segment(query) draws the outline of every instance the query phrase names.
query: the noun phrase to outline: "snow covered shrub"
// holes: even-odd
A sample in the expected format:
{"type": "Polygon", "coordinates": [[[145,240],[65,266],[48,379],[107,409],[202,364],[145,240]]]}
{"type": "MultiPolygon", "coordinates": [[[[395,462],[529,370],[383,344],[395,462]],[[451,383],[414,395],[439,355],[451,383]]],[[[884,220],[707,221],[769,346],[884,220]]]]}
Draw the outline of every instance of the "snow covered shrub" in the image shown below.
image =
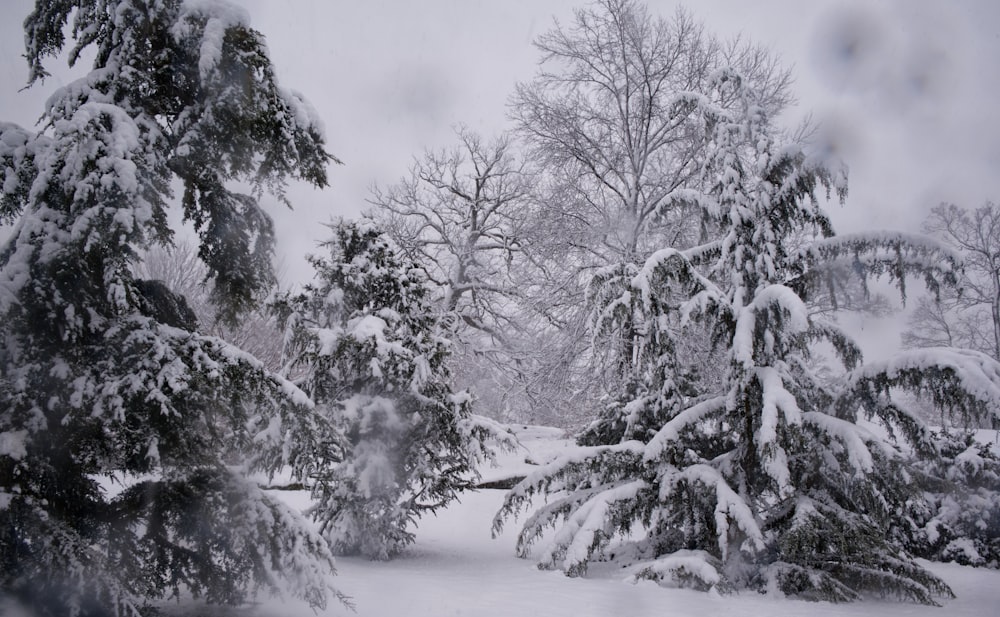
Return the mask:
{"type": "Polygon", "coordinates": [[[445,361],[449,351],[446,323],[434,307],[424,271],[399,255],[386,236],[366,223],[342,223],[332,226],[334,237],[324,245],[329,251],[328,258],[312,257],[316,278],[301,295],[281,298],[276,307],[287,329],[287,364],[303,373],[299,384],[347,437],[349,445],[344,462],[315,474],[313,514],[337,553],[359,553],[374,559],[388,559],[414,540],[408,526],[425,513],[435,511],[475,484],[477,459],[490,455],[484,441],[501,435],[490,421],[470,414],[471,396],[466,392],[453,392],[445,361]]]}
{"type": "Polygon", "coordinates": [[[44,615],[136,615],[151,601],[189,591],[212,602],[241,603],[261,589],[288,589],[317,607],[340,595],[329,586],[334,564],[327,543],[296,514],[242,479],[244,469],[269,472],[287,465],[299,476],[329,465],[341,455],[341,437],[297,387],[266,371],[256,359],[218,339],[198,334],[186,301],[156,282],[136,279],[134,266],[145,247],[171,242],[167,209],[175,180],[183,189],[183,215],[197,230],[200,256],[209,269],[220,314],[230,319],[260,300],[271,284],[272,223],[253,197],[230,191],[230,180],[280,194],[288,176],[325,185],[328,156],[318,125],[302,100],[277,86],[262,36],[248,26],[246,13],[225,2],[81,0],[77,2],[40,2],[24,24],[31,83],[44,77],[43,59],[64,49],[66,31],[75,38],[71,62],[87,47],[94,47],[94,70],[51,95],[39,134],[0,123],[0,220],[16,224],[0,255],[0,588],[18,597],[44,615]]]}
{"type": "Polygon", "coordinates": [[[753,92],[735,72],[719,71],[713,92],[689,96],[706,145],[700,163],[701,190],[677,190],[667,198],[695,202],[719,235],[685,251],[664,248],[650,254],[640,266],[625,264],[598,272],[592,284],[594,336],[618,357],[624,387],[610,410],[585,436],[589,445],[534,472],[509,493],[494,523],[496,530],[540,493],[549,499],[526,520],[518,540],[518,553],[524,557],[548,525],[557,529],[539,556],[540,566],[582,575],[590,562],[612,554],[637,576],[700,588],[773,590],[810,599],[849,601],[870,593],[932,604],[936,595],[951,595],[948,585],[918,565],[892,532],[907,525],[904,503],[913,496],[903,450],[858,423],[865,416],[883,424],[916,449],[929,448],[929,432],[920,420],[892,402],[890,389],[905,386],[965,414],[983,415],[1000,405],[1000,365],[978,354],[932,353],[863,366],[859,348],[835,323],[810,310],[809,301],[820,294],[835,303],[845,274],[889,277],[905,294],[905,277],[919,274],[930,289],[954,280],[955,256],[929,240],[888,232],[836,237],[815,193],[822,187],[846,195],[846,172],[790,143],[779,142],[753,92]],[[725,359],[721,379],[694,379],[679,358],[682,338],[707,329],[725,359]],[[835,381],[815,369],[819,341],[827,342],[845,369],[835,381]]]}
{"type": "Polygon", "coordinates": [[[921,491],[907,504],[912,520],[906,538],[908,548],[916,555],[937,561],[953,561],[968,565],[1000,568],[1000,459],[990,444],[977,441],[975,432],[958,429],[949,429],[934,434],[935,455],[922,458],[914,464],[913,482],[921,491]]]}

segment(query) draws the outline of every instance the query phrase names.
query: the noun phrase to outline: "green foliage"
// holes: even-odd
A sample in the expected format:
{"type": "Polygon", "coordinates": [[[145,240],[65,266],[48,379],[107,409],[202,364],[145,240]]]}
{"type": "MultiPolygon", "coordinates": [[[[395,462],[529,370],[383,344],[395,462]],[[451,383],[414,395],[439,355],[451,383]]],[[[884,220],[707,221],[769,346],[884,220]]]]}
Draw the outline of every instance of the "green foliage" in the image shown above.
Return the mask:
{"type": "Polygon", "coordinates": [[[423,514],[433,512],[476,484],[475,461],[489,454],[483,442],[500,434],[490,421],[470,415],[471,395],[452,391],[446,360],[449,353],[448,324],[435,310],[424,271],[401,256],[381,231],[363,224],[342,223],[332,226],[334,237],[324,245],[330,255],[312,259],[317,278],[302,294],[281,298],[276,307],[288,329],[288,367],[303,374],[298,383],[316,402],[323,414],[343,431],[349,444],[343,463],[314,474],[315,518],[337,552],[383,559],[392,557],[414,540],[410,526],[423,514]]]}
{"type": "MultiPolygon", "coordinates": [[[[146,231],[157,241],[170,238],[163,210],[171,175],[182,180],[184,217],[196,227],[200,240],[199,254],[208,266],[221,316],[231,319],[262,298],[274,283],[270,260],[273,244],[273,228],[269,217],[260,209],[256,199],[264,189],[283,199],[285,179],[298,178],[323,187],[326,183],[326,165],[333,159],[324,149],[321,124],[309,106],[299,95],[281,88],[275,79],[262,35],[249,27],[241,9],[223,2],[190,7],[177,0],[149,4],[86,0],[75,2],[41,2],[25,22],[28,57],[31,84],[45,77],[44,58],[59,53],[65,45],[64,32],[72,14],[75,43],[69,58],[74,63],[84,48],[95,46],[95,69],[86,77],[61,90],[51,101],[46,120],[58,132],[62,124],[74,124],[94,105],[112,105],[124,111],[143,142],[147,156],[131,158],[135,165],[150,165],[149,173],[141,174],[143,197],[149,201],[153,223],[146,231]],[[233,180],[253,186],[253,196],[234,193],[226,185],[233,180]]],[[[29,147],[21,163],[29,166],[34,160],[29,147]]]]}
{"type": "Polygon", "coordinates": [[[527,519],[517,546],[523,555],[548,525],[557,529],[539,559],[541,565],[580,575],[593,560],[611,558],[633,567],[633,576],[700,588],[776,590],[810,599],[847,602],[871,593],[933,604],[936,596],[950,596],[948,586],[915,562],[900,534],[911,522],[904,506],[915,494],[904,465],[903,449],[857,424],[860,413],[879,420],[912,448],[928,452],[927,432],[918,419],[890,401],[890,387],[908,387],[950,400],[955,413],[982,414],[996,404],[1000,389],[1000,367],[979,356],[943,352],[864,366],[857,346],[840,328],[811,312],[806,300],[823,295],[825,304],[852,290],[841,273],[888,278],[905,294],[905,277],[920,274],[935,285],[953,283],[958,264],[954,254],[925,239],[890,233],[835,237],[817,194],[822,188],[846,196],[844,170],[778,138],[753,89],[732,70],[716,74],[715,89],[690,111],[703,128],[707,145],[700,163],[705,190],[696,200],[720,236],[684,252],[667,247],[648,255],[642,268],[627,264],[601,269],[591,281],[594,336],[617,362],[619,386],[609,412],[583,434],[582,442],[600,444],[555,461],[531,475],[509,493],[494,523],[495,529],[542,493],[551,499],[527,519]],[[692,379],[678,351],[686,338],[707,333],[714,345],[695,361],[700,366],[722,361],[719,379],[692,379]],[[848,373],[833,374],[817,370],[816,342],[828,341],[848,373]],[[730,100],[728,109],[712,103],[730,100]]]}
{"type": "Polygon", "coordinates": [[[974,431],[952,429],[935,432],[931,438],[936,450],[935,456],[924,456],[914,464],[913,481],[918,491],[907,504],[910,525],[900,529],[907,547],[915,554],[928,559],[957,562],[968,565],[1000,568],[1000,458],[991,445],[977,440],[974,431]]]}
{"type": "Polygon", "coordinates": [[[302,100],[277,86],[261,35],[249,28],[243,11],[226,3],[84,1],[39,3],[24,24],[31,83],[45,77],[43,60],[64,50],[67,30],[75,39],[70,62],[91,45],[97,54],[91,72],[54,92],[43,117],[43,135],[0,123],[0,221],[17,221],[12,237],[0,250],[0,573],[0,586],[46,614],[139,614],[146,603],[187,590],[214,602],[239,603],[261,589],[287,588],[317,607],[340,595],[329,587],[332,559],[327,544],[296,515],[239,478],[244,471],[272,472],[287,465],[300,477],[328,467],[342,455],[341,436],[298,388],[265,370],[257,360],[215,338],[199,335],[186,301],[152,281],[137,279],[133,270],[143,249],[171,239],[166,212],[174,179],[184,187],[183,214],[196,228],[222,317],[232,318],[267,294],[271,284],[272,223],[256,202],[263,189],[281,195],[287,177],[325,185],[326,154],[318,123],[302,100]],[[251,184],[254,195],[240,195],[226,187],[234,180],[251,184]]]}

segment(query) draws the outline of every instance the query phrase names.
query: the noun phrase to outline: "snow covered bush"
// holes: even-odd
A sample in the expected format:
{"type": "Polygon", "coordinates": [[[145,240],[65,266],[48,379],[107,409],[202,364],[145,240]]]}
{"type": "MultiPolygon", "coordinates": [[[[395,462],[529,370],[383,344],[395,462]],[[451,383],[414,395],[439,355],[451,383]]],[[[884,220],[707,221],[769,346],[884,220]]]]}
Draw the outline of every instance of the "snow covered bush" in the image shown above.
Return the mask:
{"type": "MultiPolygon", "coordinates": [[[[936,455],[916,462],[915,481],[923,491],[923,497],[912,500],[914,528],[907,536],[915,553],[928,558],[1000,568],[1000,462],[994,450],[975,442],[973,426],[1000,428],[995,417],[980,425],[979,418],[967,416],[951,417],[935,414],[928,419],[945,428],[935,436],[936,455]]],[[[910,316],[907,331],[902,334],[904,344],[915,349],[945,345],[975,350],[1000,360],[1000,208],[989,202],[973,210],[945,203],[933,208],[924,223],[924,230],[959,252],[965,261],[959,287],[946,289],[939,300],[921,296],[910,316]]]]}
{"type": "Polygon", "coordinates": [[[242,603],[261,589],[287,590],[319,607],[340,594],[330,584],[334,564],[328,544],[297,514],[244,479],[245,470],[270,472],[287,465],[299,476],[330,466],[342,454],[341,437],[298,388],[265,370],[258,360],[218,339],[196,333],[187,302],[158,282],[136,279],[134,266],[146,247],[171,242],[167,210],[175,182],[183,188],[183,214],[198,233],[199,255],[209,270],[220,315],[231,319],[260,300],[271,286],[272,223],[255,198],[266,189],[280,197],[289,176],[324,186],[328,161],[319,125],[301,98],[277,86],[262,36],[249,27],[246,12],[224,1],[83,0],[39,3],[24,24],[31,83],[45,76],[43,60],[64,50],[67,31],[76,40],[68,55],[74,63],[86,48],[94,48],[94,69],[57,90],[48,101],[40,134],[0,123],[0,220],[16,224],[0,255],[0,585],[43,615],[138,615],[148,602],[188,591],[213,602],[242,603]],[[253,187],[252,196],[230,191],[231,180],[253,187]]]}
{"type": "Polygon", "coordinates": [[[821,294],[828,303],[843,292],[842,273],[887,277],[905,294],[906,276],[919,275],[932,291],[953,280],[957,257],[930,240],[891,232],[836,236],[816,194],[822,187],[846,195],[846,171],[792,143],[779,142],[753,89],[733,71],[719,71],[711,94],[689,96],[707,148],[699,163],[702,190],[676,190],[670,198],[696,204],[717,235],[688,250],[659,249],[638,266],[626,264],[602,269],[592,281],[593,331],[599,342],[618,358],[621,396],[586,434],[587,448],[539,468],[510,492],[494,523],[496,530],[540,493],[549,500],[526,520],[518,540],[518,553],[526,557],[547,526],[556,530],[541,552],[538,565],[580,575],[593,560],[610,559],[632,567],[633,576],[700,588],[769,590],[805,598],[848,602],[870,593],[930,604],[952,592],[946,584],[916,563],[899,536],[909,523],[905,504],[914,494],[905,462],[908,449],[933,451],[928,428],[891,399],[892,388],[909,388],[960,414],[994,414],[1000,400],[1000,365],[982,355],[943,351],[907,356],[876,365],[863,365],[859,348],[823,311],[810,312],[809,302],[821,294]],[[681,351],[684,337],[708,332],[722,358],[722,377],[705,379],[689,373],[681,351]],[[838,378],[819,370],[821,342],[844,366],[838,378]],[[880,422],[900,441],[898,445],[859,425],[861,418],[880,422]]]}
{"type": "Polygon", "coordinates": [[[938,561],[953,561],[968,565],[1000,568],[1000,458],[990,444],[977,441],[975,432],[954,428],[933,433],[936,456],[920,458],[914,465],[913,482],[921,491],[907,503],[912,525],[905,530],[907,546],[916,555],[938,561]]]}
{"type": "Polygon", "coordinates": [[[349,445],[343,463],[313,474],[315,505],[312,513],[336,552],[386,560],[410,544],[415,536],[409,528],[422,514],[435,511],[475,484],[477,460],[491,456],[485,440],[502,437],[500,429],[486,419],[471,415],[471,395],[453,391],[445,361],[449,353],[448,326],[434,304],[424,270],[401,256],[383,233],[366,223],[340,223],[332,226],[334,237],[324,245],[330,255],[311,259],[317,276],[301,295],[282,297],[275,306],[286,326],[288,368],[297,368],[302,375],[299,384],[313,399],[322,413],[348,437],[349,445]]]}

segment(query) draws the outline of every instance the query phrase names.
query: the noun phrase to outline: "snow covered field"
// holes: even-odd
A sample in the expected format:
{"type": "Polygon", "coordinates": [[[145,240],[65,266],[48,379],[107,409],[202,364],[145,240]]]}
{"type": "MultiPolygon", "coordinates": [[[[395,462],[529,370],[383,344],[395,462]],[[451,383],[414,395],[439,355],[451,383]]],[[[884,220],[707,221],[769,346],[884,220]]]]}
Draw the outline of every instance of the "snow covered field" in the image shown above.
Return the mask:
{"type": "MultiPolygon", "coordinates": [[[[1000,613],[1000,572],[946,564],[932,564],[928,567],[950,584],[958,598],[944,601],[941,608],[879,600],[850,604],[816,603],[751,594],[722,596],[682,589],[665,589],[649,581],[634,585],[625,581],[627,571],[592,568],[586,578],[568,578],[560,572],[538,571],[533,561],[515,558],[514,545],[519,525],[511,521],[498,539],[491,539],[490,524],[503,499],[504,490],[483,490],[467,495],[447,509],[420,522],[416,543],[402,556],[390,562],[372,562],[362,558],[340,558],[335,586],[353,598],[359,617],[503,617],[530,616],[559,617],[647,616],[748,617],[852,616],[859,617],[990,617],[1000,613]]],[[[575,446],[557,430],[533,427],[518,433],[527,450],[503,456],[497,468],[484,470],[484,480],[496,479],[526,472],[532,467],[525,458],[541,463],[575,446]]],[[[250,609],[211,610],[212,615],[231,617],[304,617],[314,615],[306,604],[269,599],[250,609]]],[[[308,505],[308,493],[298,491],[275,492],[300,508],[308,505]]],[[[169,606],[169,612],[176,615],[205,614],[201,608],[192,611],[190,606],[169,606]]],[[[345,608],[331,605],[326,614],[350,615],[345,608]]]]}

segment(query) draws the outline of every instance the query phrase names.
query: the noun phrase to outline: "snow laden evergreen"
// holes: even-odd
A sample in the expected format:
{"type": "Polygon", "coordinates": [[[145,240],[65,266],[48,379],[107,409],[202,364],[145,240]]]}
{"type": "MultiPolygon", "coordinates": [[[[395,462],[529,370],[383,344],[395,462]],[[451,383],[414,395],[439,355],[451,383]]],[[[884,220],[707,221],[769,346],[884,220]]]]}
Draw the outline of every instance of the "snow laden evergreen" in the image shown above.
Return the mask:
{"type": "Polygon", "coordinates": [[[906,530],[906,546],[916,555],[936,561],[952,561],[966,565],[1000,568],[1000,459],[991,443],[977,440],[975,432],[951,428],[933,432],[933,441],[939,456],[924,458],[916,462],[912,473],[914,483],[922,492],[907,503],[911,525],[906,530]]]}
{"type": "MultiPolygon", "coordinates": [[[[924,492],[923,498],[912,500],[914,530],[910,536],[913,552],[927,558],[1000,568],[1000,461],[995,450],[976,442],[974,426],[988,426],[969,416],[949,417],[944,413],[939,421],[943,429],[934,436],[941,457],[918,462],[915,480],[924,492]]],[[[979,351],[996,359],[1000,357],[1000,210],[991,201],[973,209],[943,203],[933,209],[924,222],[923,230],[961,253],[965,261],[959,288],[945,289],[941,299],[921,297],[911,312],[907,330],[902,335],[903,343],[919,355],[918,349],[943,345],[963,347],[979,351]]],[[[1000,421],[994,418],[993,429],[1000,428],[1000,421]]]]}
{"type": "Polygon", "coordinates": [[[445,362],[449,353],[448,325],[436,309],[424,270],[401,256],[383,233],[368,224],[342,223],[332,226],[334,237],[324,245],[330,255],[311,258],[317,276],[302,294],[281,299],[276,306],[287,328],[288,369],[302,374],[297,383],[313,398],[322,413],[346,435],[349,444],[343,463],[313,474],[314,517],[336,552],[382,560],[390,558],[413,541],[412,524],[425,513],[432,513],[456,498],[460,491],[474,488],[478,460],[493,457],[485,445],[488,439],[504,439],[497,425],[470,413],[472,398],[468,392],[453,392],[445,362]]]}
{"type": "Polygon", "coordinates": [[[977,355],[941,352],[907,356],[885,364],[865,366],[851,337],[808,305],[813,297],[836,298],[851,275],[888,277],[905,294],[906,276],[919,275],[930,289],[954,280],[955,256],[927,239],[886,232],[836,237],[819,201],[821,189],[846,195],[846,171],[777,138],[761,106],[735,73],[718,72],[713,95],[692,96],[708,152],[701,162],[703,190],[677,190],[673,198],[698,204],[713,235],[702,245],[682,251],[663,247],[642,263],[606,267],[591,281],[592,329],[599,345],[617,357],[620,396],[582,436],[587,448],[539,468],[511,491],[494,522],[495,531],[541,493],[548,500],[525,521],[518,540],[518,554],[526,556],[548,526],[556,529],[538,553],[539,566],[581,576],[593,561],[612,559],[631,568],[632,576],[701,589],[770,591],[812,599],[850,601],[871,593],[929,603],[952,592],[945,583],[922,568],[902,546],[911,521],[904,505],[913,494],[905,453],[909,448],[935,456],[928,428],[891,398],[893,387],[910,388],[960,413],[985,414],[997,408],[1000,384],[996,365],[977,355]],[[684,339],[711,336],[720,375],[699,375],[688,369],[692,364],[684,339]],[[839,377],[822,369],[824,347],[844,365],[839,377]],[[865,418],[881,423],[895,439],[887,440],[861,422],[865,418]],[[716,104],[720,99],[737,102],[726,108],[716,104]]]}
{"type": "Polygon", "coordinates": [[[246,12],[226,2],[80,0],[76,2],[39,2],[24,24],[31,84],[46,76],[42,61],[63,51],[71,33],[70,62],[92,52],[95,65],[85,76],[56,90],[47,103],[39,133],[0,123],[0,220],[15,224],[0,257],[0,587],[44,615],[138,615],[148,602],[190,591],[211,602],[235,604],[251,599],[258,590],[289,592],[320,608],[339,593],[329,585],[334,563],[328,543],[295,512],[244,478],[246,470],[270,472],[287,465],[300,477],[328,467],[342,455],[341,436],[298,388],[265,370],[256,359],[216,338],[199,335],[186,301],[158,282],[136,279],[134,266],[145,247],[171,242],[167,211],[175,186],[182,187],[183,216],[198,232],[200,257],[208,267],[221,317],[232,318],[267,294],[271,283],[272,222],[256,200],[266,190],[281,197],[285,180],[291,176],[324,186],[328,161],[319,124],[301,97],[278,87],[262,36],[249,27],[246,12]],[[251,195],[229,190],[234,180],[252,188],[251,195]]]}

